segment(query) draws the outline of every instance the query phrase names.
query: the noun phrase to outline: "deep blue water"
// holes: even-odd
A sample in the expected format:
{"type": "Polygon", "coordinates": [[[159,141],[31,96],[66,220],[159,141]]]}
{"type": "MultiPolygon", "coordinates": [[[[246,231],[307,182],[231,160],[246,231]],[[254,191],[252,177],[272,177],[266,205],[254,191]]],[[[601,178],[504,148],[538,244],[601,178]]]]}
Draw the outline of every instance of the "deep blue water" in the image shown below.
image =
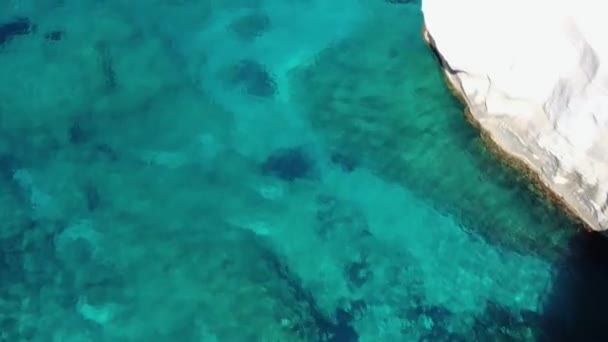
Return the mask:
{"type": "Polygon", "coordinates": [[[0,341],[568,341],[606,341],[601,308],[608,306],[607,248],[605,239],[588,233],[545,199],[524,179],[487,151],[476,130],[465,121],[461,105],[449,94],[432,53],[422,42],[420,5],[414,1],[231,0],[126,2],[117,0],[5,1],[0,6],[0,341]]]}

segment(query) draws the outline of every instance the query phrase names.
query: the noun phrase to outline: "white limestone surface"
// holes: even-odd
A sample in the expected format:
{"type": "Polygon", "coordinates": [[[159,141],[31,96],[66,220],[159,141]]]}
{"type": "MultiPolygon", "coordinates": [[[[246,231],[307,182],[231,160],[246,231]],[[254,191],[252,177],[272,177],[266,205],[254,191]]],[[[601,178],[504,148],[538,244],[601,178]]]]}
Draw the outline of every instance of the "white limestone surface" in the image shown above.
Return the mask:
{"type": "Polygon", "coordinates": [[[604,231],[608,229],[608,72],[608,21],[605,17],[606,4],[600,1],[524,0],[422,0],[422,8],[425,24],[425,38],[440,56],[448,81],[463,98],[473,117],[487,134],[506,152],[526,163],[554,193],[559,196],[592,230],[604,231]]]}

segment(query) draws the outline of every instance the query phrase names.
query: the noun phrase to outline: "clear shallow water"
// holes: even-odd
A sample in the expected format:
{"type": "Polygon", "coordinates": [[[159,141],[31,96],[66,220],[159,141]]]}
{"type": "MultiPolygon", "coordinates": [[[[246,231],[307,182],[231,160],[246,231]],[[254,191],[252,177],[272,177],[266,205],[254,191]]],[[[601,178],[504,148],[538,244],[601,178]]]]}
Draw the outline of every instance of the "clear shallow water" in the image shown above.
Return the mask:
{"type": "Polygon", "coordinates": [[[109,1],[10,1],[0,4],[0,189],[0,341],[511,341],[602,340],[601,323],[607,247],[603,240],[584,234],[485,151],[476,133],[462,118],[462,109],[447,92],[432,56],[420,39],[421,18],[416,4],[345,1],[154,1],[145,5],[109,1]]]}

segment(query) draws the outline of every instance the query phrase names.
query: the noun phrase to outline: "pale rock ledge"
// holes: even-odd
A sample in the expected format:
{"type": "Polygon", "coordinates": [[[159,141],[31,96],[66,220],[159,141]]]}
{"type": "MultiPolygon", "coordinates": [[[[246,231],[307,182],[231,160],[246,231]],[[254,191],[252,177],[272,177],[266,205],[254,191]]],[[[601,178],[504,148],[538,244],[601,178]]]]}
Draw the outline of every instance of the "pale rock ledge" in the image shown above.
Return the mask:
{"type": "Polygon", "coordinates": [[[605,15],[605,5],[602,1],[522,0],[423,0],[422,7],[425,24],[425,37],[441,58],[448,82],[463,99],[469,108],[472,117],[495,143],[507,153],[524,162],[531,170],[539,175],[541,181],[593,230],[604,231],[608,229],[608,71],[606,67],[608,60],[608,22],[605,15]]]}

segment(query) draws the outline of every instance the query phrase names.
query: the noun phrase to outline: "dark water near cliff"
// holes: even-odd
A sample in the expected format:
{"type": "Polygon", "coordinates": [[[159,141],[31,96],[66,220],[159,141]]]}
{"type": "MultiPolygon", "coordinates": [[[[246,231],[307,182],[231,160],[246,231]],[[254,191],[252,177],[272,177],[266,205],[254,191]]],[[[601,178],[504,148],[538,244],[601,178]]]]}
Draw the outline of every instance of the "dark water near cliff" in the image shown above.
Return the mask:
{"type": "Polygon", "coordinates": [[[607,241],[583,232],[486,151],[477,134],[463,119],[461,106],[448,94],[431,52],[421,41],[419,4],[395,1],[245,0],[159,0],[142,3],[113,0],[11,1],[0,2],[0,341],[604,341],[601,309],[608,306],[607,241]]]}

